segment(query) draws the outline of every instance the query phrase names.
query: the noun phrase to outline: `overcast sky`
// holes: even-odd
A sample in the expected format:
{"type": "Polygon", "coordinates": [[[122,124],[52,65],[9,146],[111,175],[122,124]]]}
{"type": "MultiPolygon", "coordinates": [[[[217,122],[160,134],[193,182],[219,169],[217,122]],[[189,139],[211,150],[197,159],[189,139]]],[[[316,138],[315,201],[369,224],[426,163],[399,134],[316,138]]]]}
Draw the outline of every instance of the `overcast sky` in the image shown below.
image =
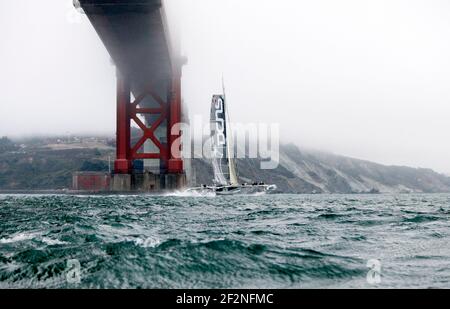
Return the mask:
{"type": "MultiPolygon", "coordinates": [[[[382,163],[432,168],[450,174],[450,2],[446,0],[401,1],[325,0],[306,1],[288,0],[167,0],[169,22],[173,29],[180,29],[183,53],[190,59],[184,69],[183,84],[184,99],[191,115],[198,114],[208,117],[211,94],[220,91],[222,72],[225,77],[232,121],[247,122],[259,121],[280,123],[283,141],[382,163]]],[[[91,132],[113,133],[115,129],[115,70],[106,51],[87,19],[74,11],[69,0],[1,0],[0,9],[0,135],[71,134],[91,132]]]]}

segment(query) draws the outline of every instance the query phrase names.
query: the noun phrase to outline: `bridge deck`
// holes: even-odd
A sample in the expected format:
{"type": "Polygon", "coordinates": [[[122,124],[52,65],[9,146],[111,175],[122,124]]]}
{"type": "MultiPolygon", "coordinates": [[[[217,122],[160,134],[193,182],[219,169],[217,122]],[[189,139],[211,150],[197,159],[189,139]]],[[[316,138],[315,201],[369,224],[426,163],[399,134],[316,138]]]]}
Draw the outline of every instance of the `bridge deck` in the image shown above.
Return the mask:
{"type": "Polygon", "coordinates": [[[131,87],[135,95],[150,85],[157,88],[163,88],[172,75],[172,64],[170,42],[166,27],[165,13],[161,0],[80,0],[80,4],[106,47],[111,57],[121,73],[129,76],[131,87]]]}

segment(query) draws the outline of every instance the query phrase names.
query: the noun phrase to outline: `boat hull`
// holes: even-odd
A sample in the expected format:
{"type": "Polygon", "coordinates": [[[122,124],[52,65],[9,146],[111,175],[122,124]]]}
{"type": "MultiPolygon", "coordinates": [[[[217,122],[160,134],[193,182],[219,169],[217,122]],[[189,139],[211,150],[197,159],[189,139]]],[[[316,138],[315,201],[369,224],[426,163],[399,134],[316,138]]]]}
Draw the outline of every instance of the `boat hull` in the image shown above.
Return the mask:
{"type": "Polygon", "coordinates": [[[278,188],[274,185],[242,185],[238,186],[210,186],[194,188],[188,189],[187,192],[195,193],[200,194],[210,194],[212,193],[219,196],[242,195],[264,194],[269,193],[273,193],[278,188]]]}

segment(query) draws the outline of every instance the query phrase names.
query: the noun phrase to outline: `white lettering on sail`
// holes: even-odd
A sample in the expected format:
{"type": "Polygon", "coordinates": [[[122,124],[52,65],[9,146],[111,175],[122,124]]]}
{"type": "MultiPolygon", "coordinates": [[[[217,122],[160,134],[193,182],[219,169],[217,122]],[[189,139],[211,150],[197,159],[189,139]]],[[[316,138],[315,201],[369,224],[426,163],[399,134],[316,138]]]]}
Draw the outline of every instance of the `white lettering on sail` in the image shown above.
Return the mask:
{"type": "Polygon", "coordinates": [[[225,129],[225,121],[223,115],[224,115],[223,100],[219,98],[216,102],[215,105],[216,110],[215,115],[216,119],[217,141],[217,145],[222,146],[226,144],[225,129]],[[218,116],[222,113],[222,117],[218,116]]]}

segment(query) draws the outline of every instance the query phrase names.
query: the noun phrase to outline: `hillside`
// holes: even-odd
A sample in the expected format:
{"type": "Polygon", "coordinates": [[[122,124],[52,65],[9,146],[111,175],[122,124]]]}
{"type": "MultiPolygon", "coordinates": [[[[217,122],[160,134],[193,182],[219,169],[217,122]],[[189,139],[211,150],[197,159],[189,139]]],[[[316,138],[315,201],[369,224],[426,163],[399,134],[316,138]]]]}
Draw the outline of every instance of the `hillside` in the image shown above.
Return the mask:
{"type": "MultiPolygon", "coordinates": [[[[238,160],[238,169],[241,182],[263,181],[267,183],[276,183],[281,192],[290,193],[371,193],[450,192],[450,177],[437,173],[432,170],[397,166],[389,166],[322,152],[300,149],[294,144],[280,146],[280,164],[276,170],[260,170],[260,161],[256,159],[238,160]]],[[[114,140],[109,138],[89,137],[71,138],[43,138],[14,141],[4,138],[0,139],[0,190],[47,190],[71,188],[72,173],[76,171],[109,171],[109,158],[114,158],[114,140]]],[[[212,170],[209,160],[195,159],[192,163],[195,184],[210,184],[212,179],[212,170]]]]}
{"type": "MultiPolygon", "coordinates": [[[[241,181],[245,182],[252,181],[263,181],[267,183],[275,183],[282,192],[299,193],[399,193],[424,192],[428,193],[441,192],[450,192],[450,177],[435,172],[429,169],[418,169],[400,166],[387,166],[370,162],[322,152],[300,149],[293,144],[280,146],[280,166],[274,170],[259,170],[259,160],[238,160],[238,165],[241,181]]],[[[196,183],[210,183],[212,171],[209,162],[197,158],[193,163],[196,173],[196,183]]]]}

